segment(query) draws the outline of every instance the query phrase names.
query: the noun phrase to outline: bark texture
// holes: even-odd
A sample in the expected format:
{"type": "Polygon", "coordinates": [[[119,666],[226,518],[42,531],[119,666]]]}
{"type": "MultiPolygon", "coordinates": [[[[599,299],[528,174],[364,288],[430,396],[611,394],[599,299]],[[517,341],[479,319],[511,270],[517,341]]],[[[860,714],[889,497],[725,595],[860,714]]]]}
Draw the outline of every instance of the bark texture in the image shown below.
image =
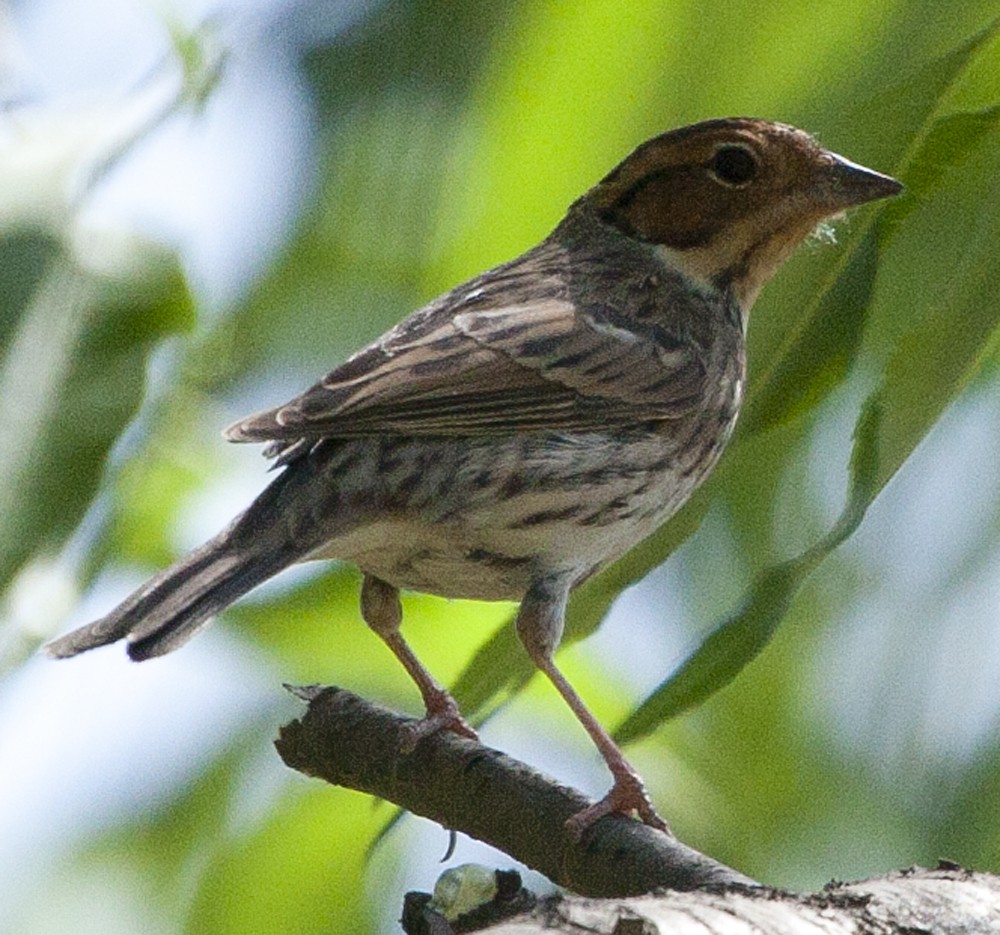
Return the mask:
{"type": "Polygon", "coordinates": [[[540,904],[532,912],[478,928],[466,928],[459,922],[440,924],[435,935],[477,931],[498,935],[728,935],[996,935],[1000,930],[1000,877],[945,865],[933,870],[915,868],[851,884],[831,884],[818,894],[796,894],[763,888],[752,890],[676,893],[610,900],[565,896],[540,904]]]}
{"type": "Polygon", "coordinates": [[[1000,931],[1000,877],[968,871],[946,862],[931,870],[914,868],[855,883],[833,883],[817,894],[796,894],[767,888],[661,832],[619,815],[602,818],[577,842],[565,830],[565,820],[589,803],[585,797],[497,751],[447,731],[422,738],[411,752],[404,752],[406,728],[416,722],[337,688],[308,687],[291,689],[309,705],[305,716],[283,727],[275,746],[287,765],[308,775],[377,796],[498,848],[575,894],[535,901],[527,893],[514,891],[450,920],[439,913],[427,894],[410,894],[407,931],[413,935],[452,935],[459,932],[487,931],[496,935],[550,935],[554,932],[594,935],[948,935],[998,935],[1000,931]]]}
{"type": "Polygon", "coordinates": [[[283,727],[276,746],[286,765],[331,783],[375,795],[457,831],[493,845],[567,889],[588,896],[620,896],[644,894],[658,887],[682,891],[723,883],[755,884],[749,878],[685,845],[673,837],[622,816],[603,817],[577,843],[566,830],[565,821],[590,803],[586,797],[500,752],[450,732],[440,732],[423,738],[411,753],[402,752],[400,739],[411,720],[335,687],[294,689],[309,704],[305,716],[283,727]]]}

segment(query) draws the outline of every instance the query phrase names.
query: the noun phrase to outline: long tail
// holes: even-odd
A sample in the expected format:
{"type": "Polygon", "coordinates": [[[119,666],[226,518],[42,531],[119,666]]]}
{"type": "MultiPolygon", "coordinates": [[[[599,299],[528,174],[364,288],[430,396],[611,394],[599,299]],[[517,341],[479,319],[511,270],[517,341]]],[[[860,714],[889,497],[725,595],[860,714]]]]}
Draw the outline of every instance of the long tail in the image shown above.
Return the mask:
{"type": "Polygon", "coordinates": [[[224,531],[143,585],[106,616],[47,644],[45,650],[51,657],[64,658],[122,639],[127,639],[129,656],[137,661],[164,654],[177,648],[188,640],[216,614],[261,583],[304,556],[308,551],[307,543],[296,543],[279,532],[285,524],[270,521],[281,482],[280,477],[249,509],[224,531]]]}

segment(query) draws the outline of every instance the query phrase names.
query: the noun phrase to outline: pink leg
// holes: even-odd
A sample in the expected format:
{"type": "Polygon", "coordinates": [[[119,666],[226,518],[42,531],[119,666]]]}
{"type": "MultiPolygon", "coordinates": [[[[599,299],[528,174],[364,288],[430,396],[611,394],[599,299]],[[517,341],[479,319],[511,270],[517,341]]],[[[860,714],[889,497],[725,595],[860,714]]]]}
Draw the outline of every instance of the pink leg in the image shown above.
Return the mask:
{"type": "Polygon", "coordinates": [[[425,717],[407,730],[402,745],[407,752],[413,749],[421,738],[442,729],[449,730],[472,739],[478,739],[476,732],[462,717],[456,702],[447,690],[438,683],[413,652],[400,632],[402,614],[398,590],[382,580],[365,574],[361,594],[361,613],[368,625],[384,642],[404,667],[419,689],[425,708],[425,717]]]}
{"type": "Polygon", "coordinates": [[[558,580],[545,579],[531,588],[522,603],[517,620],[518,633],[533,662],[548,678],[569,706],[595,744],[613,776],[613,786],[604,798],[570,818],[566,826],[577,840],[585,830],[606,814],[635,812],[644,823],[670,834],[668,825],[657,813],[640,777],[611,737],[586,706],[578,694],[554,663],[553,654],[561,636],[569,586],[560,587],[558,580]]]}

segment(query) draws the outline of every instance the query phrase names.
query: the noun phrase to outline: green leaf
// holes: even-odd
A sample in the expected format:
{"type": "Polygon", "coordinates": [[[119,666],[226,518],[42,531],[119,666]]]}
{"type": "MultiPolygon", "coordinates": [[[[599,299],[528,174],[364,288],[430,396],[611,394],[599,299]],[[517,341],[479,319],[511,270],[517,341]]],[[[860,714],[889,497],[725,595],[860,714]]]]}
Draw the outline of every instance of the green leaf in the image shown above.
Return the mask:
{"type": "MultiPolygon", "coordinates": [[[[995,248],[1000,236],[1000,207],[987,200],[993,191],[992,174],[987,172],[987,199],[967,194],[970,210],[956,214],[956,222],[972,226],[964,231],[943,229],[940,233],[963,238],[962,263],[953,269],[936,294],[925,294],[925,307],[909,310],[919,321],[904,338],[888,362],[881,384],[869,397],[859,416],[852,453],[850,494],[844,512],[828,536],[794,560],[766,568],[755,581],[741,611],[716,628],[672,676],[659,686],[620,727],[615,736],[622,742],[638,739],[669,719],[693,707],[730,682],[766,646],[806,577],[859,527],[866,510],[938,420],[945,407],[964,389],[1000,345],[1000,304],[996,299],[996,283],[1000,277],[1000,259],[995,248]]],[[[941,121],[947,125],[941,133],[934,127],[912,163],[923,178],[940,168],[940,151],[958,127],[971,128],[974,140],[948,144],[947,152],[963,152],[963,160],[996,124],[993,117],[984,131],[978,114],[971,121],[959,115],[941,121]]]]}
{"type": "MultiPolygon", "coordinates": [[[[875,228],[876,215],[870,214],[852,227],[846,243],[832,257],[829,269],[779,345],[769,354],[769,366],[750,384],[739,431],[733,445],[813,409],[846,377],[860,347],[875,288],[881,228],[875,228]]],[[[677,713],[678,705],[690,706],[724,685],[766,645],[806,576],[819,560],[811,548],[796,560],[766,569],[751,589],[743,610],[716,631],[709,644],[689,659],[690,671],[676,687],[662,689],[672,694],[656,711],[677,713]]],[[[957,123],[937,134],[933,116],[980,49],[1000,31],[998,19],[970,39],[876,99],[866,113],[873,126],[904,108],[913,123],[898,127],[893,137],[895,162],[915,168],[929,187],[942,179],[924,171],[925,159],[938,158],[945,144],[955,160],[983,136],[982,121],[957,123]],[[957,140],[962,131],[973,133],[975,140],[957,140]]],[[[576,591],[567,612],[565,642],[578,641],[595,630],[620,591],[663,562],[698,528],[720,478],[715,477],[663,529],[576,591]]],[[[534,671],[508,624],[480,649],[454,685],[455,697],[468,713],[484,713],[505,692],[518,691],[534,671]]]]}
{"type": "Polygon", "coordinates": [[[880,435],[878,483],[879,489],[887,483],[937,421],[943,411],[968,384],[995,352],[1000,340],[1000,303],[997,298],[997,283],[1000,279],[1000,257],[995,246],[1000,242],[999,205],[995,198],[993,205],[987,205],[976,215],[965,215],[970,227],[964,232],[952,231],[953,236],[964,236],[963,264],[953,270],[938,295],[931,297],[917,325],[905,336],[889,361],[882,383],[871,397],[885,412],[880,435]]]}
{"type": "Polygon", "coordinates": [[[668,720],[698,705],[733,680],[769,643],[805,580],[824,560],[858,528],[871,501],[877,493],[878,431],[883,413],[875,403],[866,407],[857,430],[857,438],[851,463],[851,481],[847,504],[835,526],[822,540],[795,559],[768,567],[754,580],[741,610],[715,628],[672,676],[659,685],[615,732],[615,739],[622,743],[636,740],[648,734],[668,720]]]}
{"type": "Polygon", "coordinates": [[[875,238],[870,230],[853,252],[844,254],[845,265],[842,272],[816,302],[814,315],[806,321],[794,347],[782,356],[766,379],[761,379],[747,404],[741,424],[741,434],[752,435],[798,417],[815,406],[843,381],[860,348],[874,288],[877,268],[877,252],[875,238]]]}
{"type": "MultiPolygon", "coordinates": [[[[788,329],[782,342],[766,354],[762,369],[748,387],[741,431],[758,433],[786,421],[815,406],[841,380],[856,353],[867,320],[875,270],[875,252],[870,235],[877,216],[870,211],[854,222],[845,242],[832,261],[827,274],[788,329]]],[[[958,47],[871,100],[863,110],[870,133],[877,134],[882,161],[896,165],[896,174],[909,186],[913,167],[917,167],[916,190],[897,209],[897,224],[911,208],[915,197],[925,197],[942,182],[943,171],[929,171],[928,144],[935,158],[959,162],[988,128],[989,116],[943,124],[934,118],[978,53],[1000,30],[1000,17],[958,47]]],[[[884,246],[893,227],[880,227],[879,246],[884,246]]]]}
{"type": "Polygon", "coordinates": [[[615,732],[615,739],[622,744],[646,735],[666,721],[699,704],[735,678],[767,645],[784,616],[803,580],[812,569],[811,553],[798,559],[770,567],[754,582],[743,609],[713,630],[674,675],[660,685],[623,723],[615,732]]]}
{"type": "MultiPolygon", "coordinates": [[[[32,556],[58,547],[79,522],[96,493],[106,457],[144,398],[147,359],[157,341],[194,323],[193,305],[174,254],[128,234],[100,232],[80,226],[79,213],[94,189],[142,139],[186,102],[169,62],[154,71],[143,84],[121,95],[64,106],[46,103],[13,107],[0,150],[0,414],[5,430],[0,440],[0,466],[6,481],[0,493],[0,592],[32,556]]],[[[198,43],[194,35],[184,44],[186,76],[192,80],[198,43]]],[[[212,62],[202,53],[202,97],[211,86],[212,62]]]]}
{"type": "Polygon", "coordinates": [[[6,429],[0,438],[0,471],[6,480],[0,490],[0,590],[33,554],[57,547],[78,523],[94,497],[108,452],[137,410],[144,395],[147,357],[156,343],[168,334],[191,326],[194,311],[177,265],[162,253],[136,243],[128,259],[132,267],[123,279],[86,270],[65,252],[51,254],[42,276],[18,315],[0,361],[0,420],[6,429]]]}
{"type": "Polygon", "coordinates": [[[961,112],[944,117],[936,121],[909,164],[906,174],[906,190],[903,195],[888,204],[879,219],[878,236],[880,248],[884,249],[892,239],[902,223],[911,213],[940,189],[951,171],[964,165],[974,150],[1000,123],[1000,105],[973,112],[961,112]]]}
{"type": "Polygon", "coordinates": [[[909,183],[909,166],[937,119],[974,66],[976,58],[1000,33],[1000,17],[995,17],[956,47],[919,68],[902,80],[873,95],[851,111],[850,124],[856,125],[865,142],[864,158],[881,162],[895,159],[896,170],[904,182],[909,183]]]}
{"type": "Polygon", "coordinates": [[[57,240],[48,234],[36,229],[20,229],[0,238],[0,349],[9,347],[22,315],[44,278],[49,267],[58,256],[60,248],[57,240]]]}

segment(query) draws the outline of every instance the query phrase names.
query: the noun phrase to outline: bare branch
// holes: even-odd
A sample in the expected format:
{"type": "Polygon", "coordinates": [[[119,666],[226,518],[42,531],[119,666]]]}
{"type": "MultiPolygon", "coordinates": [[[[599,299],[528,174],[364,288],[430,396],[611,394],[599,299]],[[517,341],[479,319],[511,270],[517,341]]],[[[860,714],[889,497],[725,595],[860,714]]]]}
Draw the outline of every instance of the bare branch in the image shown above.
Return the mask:
{"type": "Polygon", "coordinates": [[[590,803],[580,792],[562,785],[498,751],[446,731],[423,738],[411,753],[401,752],[400,735],[413,721],[340,689],[313,687],[294,691],[310,704],[304,717],[285,726],[275,746],[286,764],[302,773],[386,799],[406,809],[492,845],[572,891],[588,896],[617,897],[646,893],[658,887],[684,891],[714,885],[756,886],[755,882],[667,835],[620,815],[601,818],[577,844],[564,827],[567,819],[590,803]]]}

